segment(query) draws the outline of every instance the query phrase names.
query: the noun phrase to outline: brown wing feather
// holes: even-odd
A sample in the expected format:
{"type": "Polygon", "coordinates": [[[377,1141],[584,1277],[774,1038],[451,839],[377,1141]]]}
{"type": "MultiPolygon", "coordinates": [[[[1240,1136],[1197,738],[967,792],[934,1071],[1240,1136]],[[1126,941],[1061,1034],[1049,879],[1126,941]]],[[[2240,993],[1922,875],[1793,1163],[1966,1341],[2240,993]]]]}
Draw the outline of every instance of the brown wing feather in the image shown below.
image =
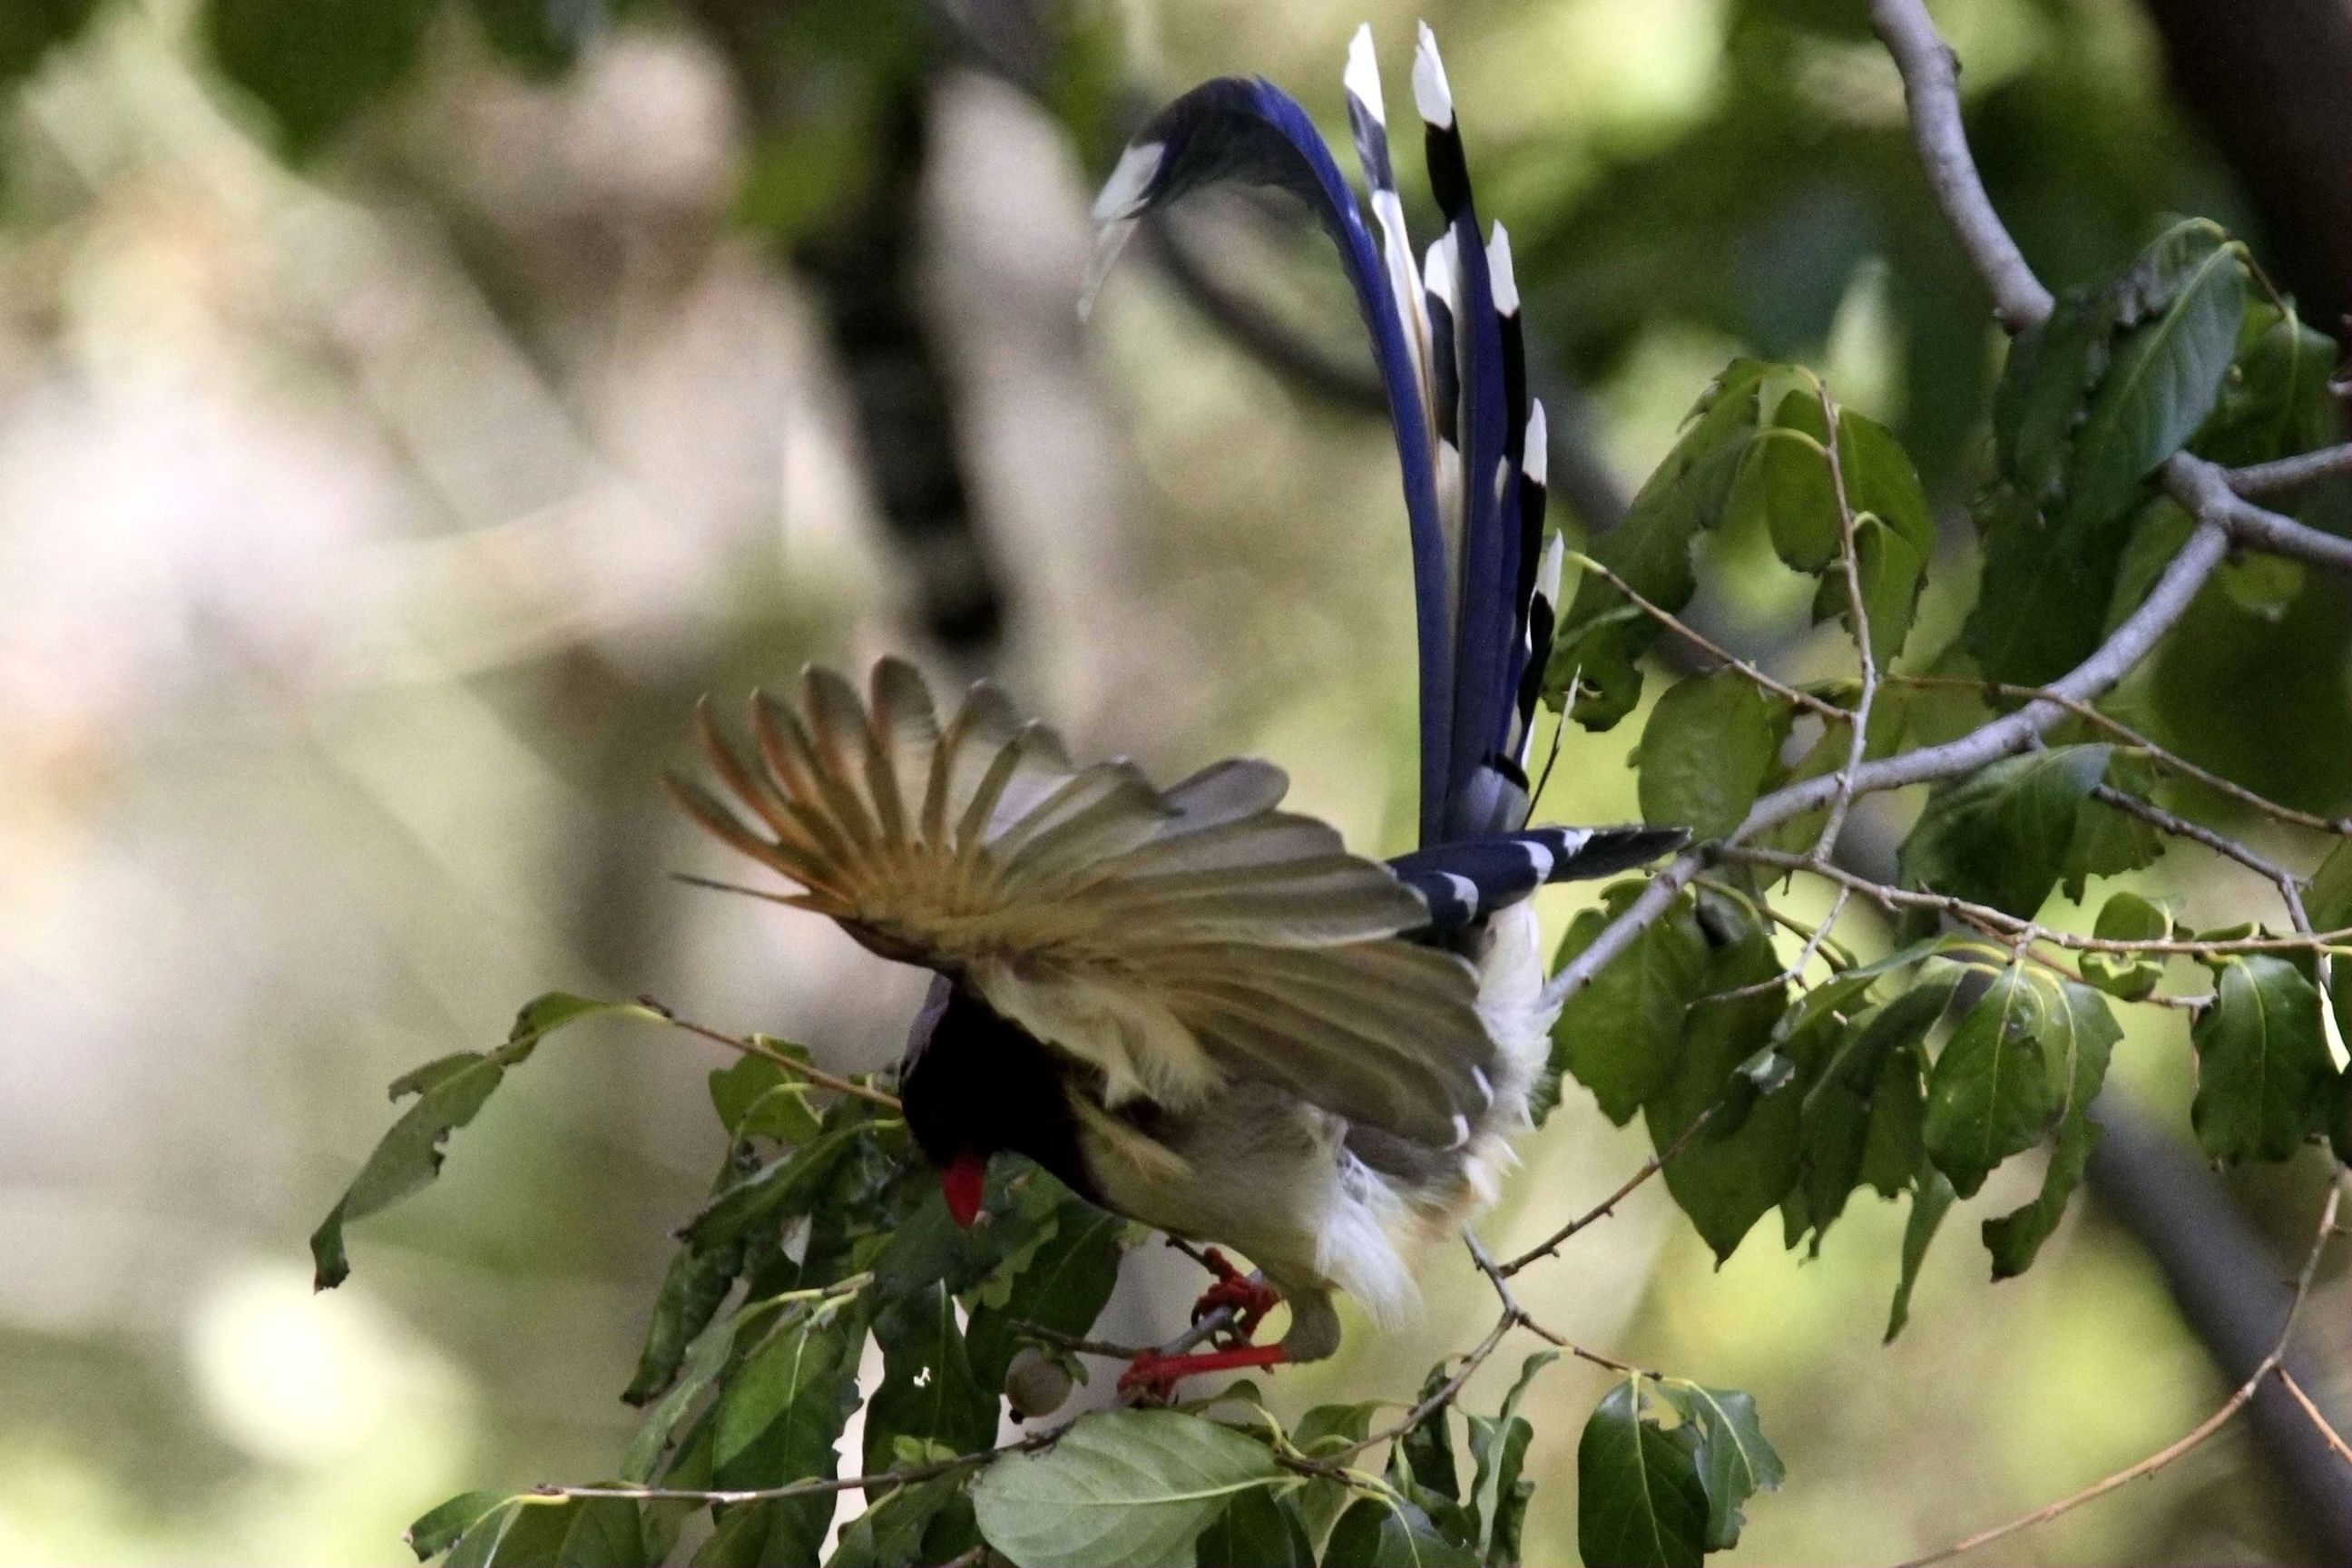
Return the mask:
{"type": "Polygon", "coordinates": [[[700,734],[717,777],[752,816],[749,823],[695,784],[672,781],[682,805],[716,836],[802,885],[795,902],[831,916],[876,950],[954,975],[1040,1039],[1104,1071],[1113,1100],[1140,1093],[1181,1109],[1233,1078],[1258,1078],[1345,1117],[1425,1144],[1448,1145],[1485,1107],[1495,1047],[1475,1009],[1475,977],[1460,958],[1398,939],[1427,921],[1425,904],[1382,866],[1349,854],[1328,825],[1276,809],[1287,783],[1278,769],[1247,759],[1216,764],[1161,792],[1125,761],[1075,766],[1051,729],[1025,723],[983,682],[942,725],[919,674],[888,658],[875,668],[866,701],[836,673],[811,668],[790,705],[755,694],[751,716],[756,766],[704,714],[700,734]]]}

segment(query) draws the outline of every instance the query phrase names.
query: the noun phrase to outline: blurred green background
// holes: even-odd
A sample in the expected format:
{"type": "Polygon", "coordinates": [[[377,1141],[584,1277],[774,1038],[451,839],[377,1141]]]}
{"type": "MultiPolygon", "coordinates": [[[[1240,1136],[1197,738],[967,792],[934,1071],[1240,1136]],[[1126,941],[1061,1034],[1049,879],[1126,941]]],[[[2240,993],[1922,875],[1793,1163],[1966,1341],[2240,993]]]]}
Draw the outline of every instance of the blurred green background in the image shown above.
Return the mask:
{"type": "MultiPolygon", "coordinates": [[[[1411,607],[1393,455],[1359,395],[1369,365],[1320,242],[1273,209],[1207,203],[1076,317],[1091,191],[1138,112],[1209,73],[1265,73],[1338,130],[1346,38],[1368,14],[1400,108],[1414,11],[1383,4],[925,0],[0,0],[0,1559],[11,1563],[400,1563],[404,1523],[455,1489],[603,1476],[633,1423],[619,1401],[673,1226],[696,1206],[716,1152],[699,1044],[635,1027],[585,1026],[542,1053],[457,1143],[446,1180],[354,1237],[354,1280],[314,1299],[301,1242],[389,1118],[380,1086],[418,1060],[489,1040],[541,990],[655,994],[708,1023],[802,1038],[835,1065],[889,1060],[921,988],[819,921],[679,885],[670,871],[732,872],[663,801],[695,697],[902,648],[947,679],[992,669],[1086,752],[1129,751],[1165,775],[1240,750],[1272,756],[1356,845],[1401,849],[1412,830],[1411,607]]],[[[1998,334],[1927,197],[1861,0],[1564,0],[1433,5],[1486,214],[1509,224],[1582,527],[1647,471],[1707,376],[1738,351],[1821,363],[1844,400],[1897,426],[1953,517],[1973,481],[1998,334]]],[[[1620,1355],[1755,1394],[1791,1481],[1751,1508],[1746,1563],[1893,1561],[2080,1485],[2179,1434],[2228,1389],[2138,1233],[2090,1205],[2025,1279],[1992,1288],[1968,1224],[1930,1258],[1907,1333],[1880,1348],[1900,1213],[1865,1195],[1810,1263],[1761,1227],[1720,1271],[1654,1186],[1520,1283],[1546,1321],[1620,1355]]],[[[1940,5],[1993,194],[2053,286],[2103,278],[2170,211],[2221,217],[2330,326],[2346,308],[2331,164],[2231,140],[2224,49],[2183,54],[2181,5],[2148,0],[1958,0],[1940,5]]],[[[2314,1514],[2242,1424],[2153,1482],[1996,1550],[2002,1563],[2315,1561],[2314,1514]]],[[[2189,694],[2196,751],[2287,800],[2341,810],[2352,765],[2341,597],[2324,589],[2285,618],[2203,626],[2256,667],[2287,638],[2307,682],[2189,694]]],[[[1649,1151],[1571,1090],[1487,1232],[1522,1246],[1612,1188],[1649,1151]]],[[[1486,1321],[1482,1283],[1452,1254],[1430,1259],[1424,1323],[1276,1382],[1280,1401],[1400,1394],[1486,1321]]],[[[1723,637],[1800,675],[1835,668],[1835,642],[1804,631],[1806,592],[1749,540],[1709,542],[1700,610],[1723,637]]],[[[1575,1435],[1600,1388],[1570,1363],[1537,1385],[1531,1563],[1572,1561],[1575,1435]]],[[[1546,816],[1631,817],[1633,724],[1568,742],[1546,816]]],[[[2179,1129],[2190,1072],[2184,1026],[2136,1022],[2114,1089],[2179,1129]]],[[[2210,861],[2178,849],[2143,878],[2209,924],[2270,912],[2210,861]]],[[[2236,1213],[2287,1247],[2316,1208],[2316,1163],[2233,1182],[2236,1213]]],[[[2352,1389],[2340,1263],[2309,1309],[2324,1403],[2352,1389]]],[[[1143,1257],[1115,1314],[1134,1332],[1180,1311],[1193,1281],[1143,1257]]],[[[1920,637],[1948,636],[1972,579],[1965,522],[1953,521],[1920,637]]],[[[2234,84],[2271,126],[2331,111],[2257,74],[2234,84]]],[[[1998,1213],[2040,1179],[2010,1171],[1979,1204],[1998,1213]]],[[[2348,21],[2342,0],[2247,9],[2348,21]]]]}

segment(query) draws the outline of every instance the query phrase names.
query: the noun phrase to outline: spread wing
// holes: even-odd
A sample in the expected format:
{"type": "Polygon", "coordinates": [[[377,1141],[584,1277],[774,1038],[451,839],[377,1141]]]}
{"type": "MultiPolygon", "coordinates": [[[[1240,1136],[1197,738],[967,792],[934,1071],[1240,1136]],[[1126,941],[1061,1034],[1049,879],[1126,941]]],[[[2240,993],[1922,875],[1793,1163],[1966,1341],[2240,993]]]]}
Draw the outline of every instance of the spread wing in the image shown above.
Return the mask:
{"type": "Polygon", "coordinates": [[[1245,759],[1219,763],[1162,792],[1126,761],[1076,766],[1051,729],[1021,721],[993,687],[980,682],[942,726],[920,676],[904,661],[882,660],[865,702],[837,673],[807,669],[793,704],[754,694],[748,759],[702,710],[702,740],[717,774],[749,818],[693,783],[670,781],[684,806],[712,833],[800,885],[784,901],[832,917],[875,952],[954,976],[1036,1037],[1103,1072],[1114,1102],[1140,1094],[1181,1109],[1233,1077],[1263,1079],[1346,1118],[1439,1147],[1456,1142],[1486,1103],[1494,1046],[1476,1013],[1474,973],[1461,957],[1398,938],[1430,922],[1427,903],[1382,865],[1350,855],[1323,822],[1276,810],[1288,781],[1271,764],[1245,759]]]}

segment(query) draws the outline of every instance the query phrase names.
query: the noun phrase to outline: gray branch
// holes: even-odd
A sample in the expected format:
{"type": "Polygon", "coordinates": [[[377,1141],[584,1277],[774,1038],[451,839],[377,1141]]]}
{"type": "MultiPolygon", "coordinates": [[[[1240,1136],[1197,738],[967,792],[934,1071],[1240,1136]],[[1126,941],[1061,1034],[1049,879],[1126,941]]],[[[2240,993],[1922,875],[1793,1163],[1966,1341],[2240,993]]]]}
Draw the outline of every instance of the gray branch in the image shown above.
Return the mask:
{"type": "Polygon", "coordinates": [[[2255,499],[2298,488],[2333,475],[2352,474],[2352,442],[2229,471],[2228,479],[2232,489],[2241,496],[2255,499]]]}
{"type": "Polygon", "coordinates": [[[1977,171],[1962,123],[1958,89],[1958,60],[1920,5],[1909,0],[1870,0],[1873,27],[1894,58],[1903,80],[1914,144],[1939,207],[1944,211],[1971,264],[1992,294],[1997,316],[2012,336],[2049,317],[2054,299],[2033,273],[1990,203],[1977,171]]]}
{"type": "MultiPolygon", "coordinates": [[[[2209,500],[2192,510],[2200,521],[2142,604],[2090,658],[2049,688],[2056,697],[2084,703],[2108,691],[2145,658],[2179,620],[2229,549],[2230,531],[2209,500]]],[[[2058,700],[2038,700],[1951,742],[1866,763],[1852,772],[1852,792],[1858,796],[1958,776],[2024,750],[2070,713],[2058,700]]],[[[1547,1000],[1564,999],[1580,988],[1668,910],[1678,893],[1706,865],[1710,850],[1703,846],[1678,858],[1588,947],[1557,973],[1547,990],[1547,1000]]],[[[1839,776],[1827,775],[1790,784],[1761,798],[1726,842],[1741,845],[1797,815],[1829,805],[1840,787],[1839,776]]]]}

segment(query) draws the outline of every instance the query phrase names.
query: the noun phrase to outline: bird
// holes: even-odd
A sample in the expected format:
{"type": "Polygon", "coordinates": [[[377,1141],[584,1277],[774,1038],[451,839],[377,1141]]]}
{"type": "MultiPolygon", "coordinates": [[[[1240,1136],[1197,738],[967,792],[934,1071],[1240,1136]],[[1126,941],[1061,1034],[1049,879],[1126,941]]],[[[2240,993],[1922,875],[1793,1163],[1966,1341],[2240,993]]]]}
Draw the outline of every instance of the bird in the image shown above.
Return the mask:
{"type": "Polygon", "coordinates": [[[690,778],[670,778],[679,803],[713,835],[798,885],[782,901],[831,919],[871,952],[934,974],[900,1066],[906,1121],[960,1224],[976,1220],[992,1157],[1023,1154],[1092,1203],[1208,1248],[1220,1278],[1201,1305],[1234,1307],[1241,1327],[1218,1349],[1139,1356],[1121,1385],[1166,1394],[1183,1375],[1321,1359],[1341,1343],[1336,1295],[1352,1297],[1378,1324],[1394,1323],[1415,1301],[1412,1258],[1494,1198],[1548,1058],[1553,1019],[1531,897],[1540,885],[1635,870],[1685,842],[1678,828],[1531,826],[1528,764],[1559,593],[1561,545],[1544,534],[1545,414],[1529,397],[1507,232],[1481,237],[1444,62],[1424,25],[1412,77],[1443,232],[1417,259],[1395,184],[1369,27],[1352,38],[1343,81],[1379,244],[1328,147],[1297,101],[1265,79],[1214,79],[1171,101],[1125,149],[1094,208],[1100,237],[1087,298],[1138,219],[1199,187],[1236,179],[1302,196],[1336,245],[1370,334],[1400,451],[1414,574],[1420,726],[1418,847],[1386,862],[1352,853],[1328,824],[1282,808],[1288,779],[1268,761],[1228,758],[1162,788],[1128,760],[1074,763],[1060,738],[983,679],[944,713],[911,663],[885,657],[860,689],[831,668],[805,668],[790,698],[752,694],[747,750],[701,704],[698,740],[727,801],[690,778]],[[1276,1300],[1291,1314],[1278,1342],[1248,1342],[1276,1300]],[[1223,1258],[1227,1247],[1256,1265],[1246,1277],[1223,1258]]]}

